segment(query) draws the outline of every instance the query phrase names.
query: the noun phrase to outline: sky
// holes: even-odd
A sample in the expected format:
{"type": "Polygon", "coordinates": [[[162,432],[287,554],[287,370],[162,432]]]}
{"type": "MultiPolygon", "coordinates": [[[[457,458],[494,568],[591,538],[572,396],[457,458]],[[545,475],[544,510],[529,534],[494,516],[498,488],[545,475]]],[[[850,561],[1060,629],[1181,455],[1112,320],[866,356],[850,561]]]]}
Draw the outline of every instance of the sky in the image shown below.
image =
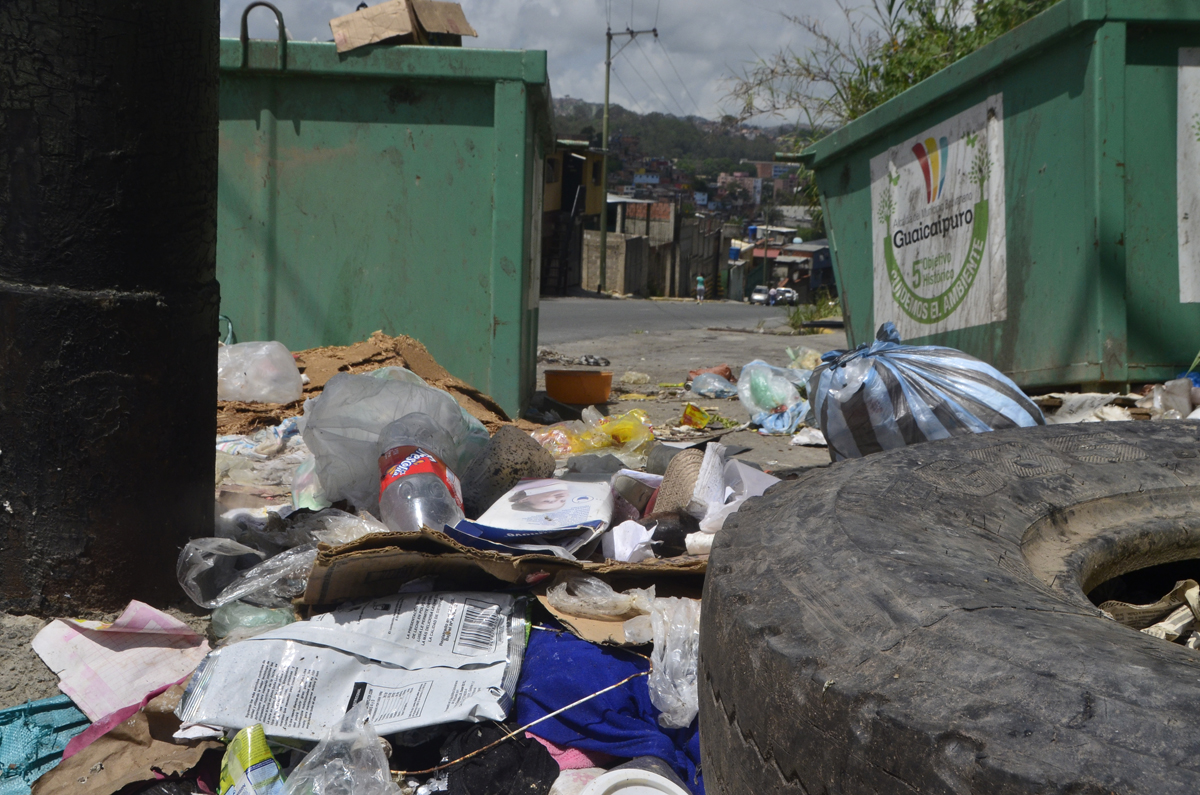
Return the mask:
{"type": "MultiPolygon", "coordinates": [[[[467,18],[480,35],[478,39],[464,39],[464,46],[504,49],[547,49],[552,93],[557,99],[568,96],[598,102],[603,100],[605,29],[610,18],[613,30],[658,28],[659,36],[641,35],[614,58],[610,100],[632,110],[718,118],[723,112],[737,110],[729,98],[729,78],[761,58],[784,48],[804,45],[799,29],[785,20],[782,13],[806,15],[837,24],[836,0],[566,0],[460,0],[467,18]]],[[[293,40],[331,40],[328,19],[353,11],[359,0],[275,0],[293,40]]],[[[221,36],[237,37],[244,0],[221,0],[221,36]]],[[[270,10],[260,8],[251,13],[251,38],[273,38],[277,35],[270,10]]],[[[757,123],[774,124],[795,120],[760,118],[757,123]]],[[[614,52],[626,44],[628,37],[615,37],[614,52]]]]}

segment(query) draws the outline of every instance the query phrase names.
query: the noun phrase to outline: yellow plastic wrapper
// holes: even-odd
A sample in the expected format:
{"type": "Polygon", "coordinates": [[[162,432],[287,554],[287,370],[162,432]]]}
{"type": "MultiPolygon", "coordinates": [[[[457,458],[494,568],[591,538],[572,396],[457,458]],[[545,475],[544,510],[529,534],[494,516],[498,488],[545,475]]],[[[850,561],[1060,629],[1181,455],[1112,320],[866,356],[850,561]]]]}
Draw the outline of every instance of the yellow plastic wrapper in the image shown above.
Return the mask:
{"type": "Polygon", "coordinates": [[[575,455],[599,452],[612,452],[623,460],[644,457],[654,439],[652,426],[646,413],[640,409],[635,409],[625,414],[612,417],[604,417],[593,406],[583,411],[583,420],[559,423],[531,433],[532,437],[553,454],[556,460],[561,462],[575,455]]]}
{"type": "Polygon", "coordinates": [[[269,750],[262,725],[258,724],[240,730],[228,746],[222,760],[218,790],[221,795],[285,795],[285,788],[278,764],[269,750]]]}

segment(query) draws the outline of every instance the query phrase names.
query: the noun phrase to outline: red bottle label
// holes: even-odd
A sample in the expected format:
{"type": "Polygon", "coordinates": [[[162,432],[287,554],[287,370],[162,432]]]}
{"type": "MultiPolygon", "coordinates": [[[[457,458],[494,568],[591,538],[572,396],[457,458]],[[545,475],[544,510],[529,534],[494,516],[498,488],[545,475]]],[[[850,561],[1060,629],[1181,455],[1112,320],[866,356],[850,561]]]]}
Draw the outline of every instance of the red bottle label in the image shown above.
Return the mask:
{"type": "Polygon", "coordinates": [[[381,476],[380,499],[389,486],[404,477],[416,474],[431,474],[441,479],[461,511],[463,507],[460,482],[457,477],[436,457],[420,448],[413,446],[401,446],[389,450],[380,458],[381,476]]]}

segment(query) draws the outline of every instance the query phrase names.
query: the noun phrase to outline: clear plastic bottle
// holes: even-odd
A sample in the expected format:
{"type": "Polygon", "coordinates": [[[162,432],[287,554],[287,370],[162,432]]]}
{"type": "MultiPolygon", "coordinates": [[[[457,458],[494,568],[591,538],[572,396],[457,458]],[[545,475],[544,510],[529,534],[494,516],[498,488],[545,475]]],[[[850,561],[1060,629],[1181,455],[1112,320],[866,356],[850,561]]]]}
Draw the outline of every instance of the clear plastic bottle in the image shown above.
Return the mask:
{"type": "Polygon", "coordinates": [[[446,525],[454,525],[464,518],[459,480],[444,462],[454,460],[456,448],[452,436],[427,415],[412,412],[385,426],[380,435],[380,519],[394,532],[419,532],[423,526],[439,531],[446,525]]]}

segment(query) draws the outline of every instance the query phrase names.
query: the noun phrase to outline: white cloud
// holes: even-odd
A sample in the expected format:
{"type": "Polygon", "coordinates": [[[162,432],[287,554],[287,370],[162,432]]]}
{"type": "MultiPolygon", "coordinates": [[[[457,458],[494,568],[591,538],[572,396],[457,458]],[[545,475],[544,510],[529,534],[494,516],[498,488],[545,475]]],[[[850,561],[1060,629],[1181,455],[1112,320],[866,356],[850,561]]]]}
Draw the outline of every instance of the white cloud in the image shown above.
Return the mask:
{"type": "MultiPolygon", "coordinates": [[[[767,56],[782,48],[803,46],[799,29],[784,19],[784,13],[813,15],[836,25],[839,17],[834,0],[807,0],[802,4],[780,0],[739,1],[717,0],[502,0],[461,0],[466,16],[480,34],[479,39],[467,39],[466,46],[505,49],[547,49],[552,91],[556,97],[570,96],[597,102],[603,100],[605,31],[611,1],[611,23],[614,30],[659,28],[659,39],[644,34],[615,57],[611,100],[630,109],[717,117],[732,104],[726,99],[728,78],[761,56],[767,56]]],[[[292,39],[327,41],[331,36],[327,20],[354,10],[358,0],[276,0],[292,39]]],[[[221,35],[237,37],[244,1],[221,0],[221,35]]],[[[250,35],[255,38],[274,38],[276,31],[269,9],[257,9],[251,14],[250,35]]],[[[614,39],[614,53],[629,40],[624,36],[614,39]]]]}

